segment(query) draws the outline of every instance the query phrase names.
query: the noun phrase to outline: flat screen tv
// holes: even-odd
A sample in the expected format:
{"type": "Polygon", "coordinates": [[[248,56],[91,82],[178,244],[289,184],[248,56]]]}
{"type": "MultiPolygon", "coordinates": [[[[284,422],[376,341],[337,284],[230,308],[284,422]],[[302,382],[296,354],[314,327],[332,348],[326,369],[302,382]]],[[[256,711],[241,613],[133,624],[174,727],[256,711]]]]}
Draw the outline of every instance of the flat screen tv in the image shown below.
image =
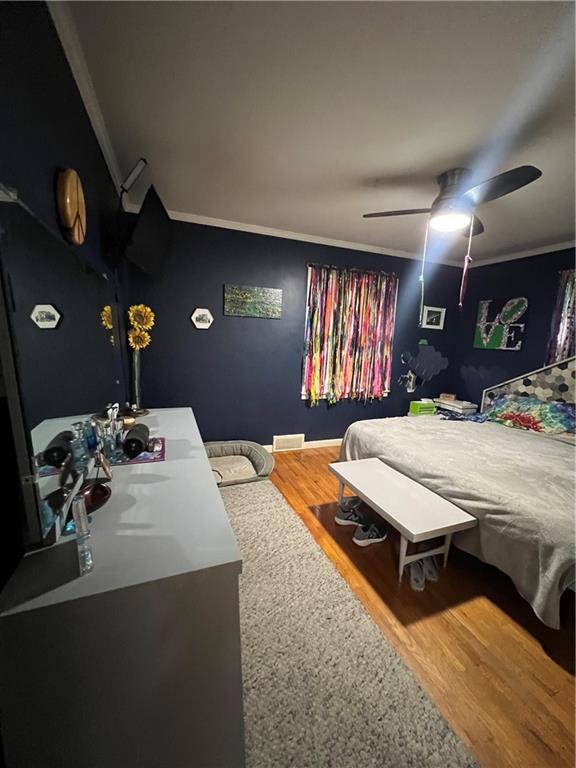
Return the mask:
{"type": "Polygon", "coordinates": [[[168,214],[154,187],[150,186],[143,203],[125,250],[125,257],[151,276],[161,273],[170,253],[172,231],[168,214]]]}

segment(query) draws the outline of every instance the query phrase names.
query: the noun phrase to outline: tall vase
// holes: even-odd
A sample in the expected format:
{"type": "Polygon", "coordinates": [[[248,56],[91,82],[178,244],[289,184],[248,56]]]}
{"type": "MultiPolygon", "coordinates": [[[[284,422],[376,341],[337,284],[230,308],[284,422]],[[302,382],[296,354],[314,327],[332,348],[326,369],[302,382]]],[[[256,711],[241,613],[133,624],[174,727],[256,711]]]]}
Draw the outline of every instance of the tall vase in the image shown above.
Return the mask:
{"type": "Polygon", "coordinates": [[[137,410],[141,410],[141,383],[140,378],[141,374],[140,369],[140,349],[133,349],[133,382],[132,380],[133,387],[133,404],[135,404],[137,410]]]}

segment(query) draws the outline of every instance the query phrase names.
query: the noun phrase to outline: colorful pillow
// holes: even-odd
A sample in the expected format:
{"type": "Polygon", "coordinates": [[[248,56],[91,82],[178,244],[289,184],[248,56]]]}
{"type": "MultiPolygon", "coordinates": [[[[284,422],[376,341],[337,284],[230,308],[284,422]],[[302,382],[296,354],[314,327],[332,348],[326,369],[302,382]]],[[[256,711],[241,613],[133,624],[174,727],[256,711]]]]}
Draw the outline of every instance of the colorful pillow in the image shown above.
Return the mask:
{"type": "Polygon", "coordinates": [[[501,423],[513,427],[549,434],[559,434],[567,432],[575,432],[576,426],[575,404],[556,401],[544,401],[532,396],[524,396],[505,394],[501,394],[495,398],[486,414],[487,420],[501,423]]]}

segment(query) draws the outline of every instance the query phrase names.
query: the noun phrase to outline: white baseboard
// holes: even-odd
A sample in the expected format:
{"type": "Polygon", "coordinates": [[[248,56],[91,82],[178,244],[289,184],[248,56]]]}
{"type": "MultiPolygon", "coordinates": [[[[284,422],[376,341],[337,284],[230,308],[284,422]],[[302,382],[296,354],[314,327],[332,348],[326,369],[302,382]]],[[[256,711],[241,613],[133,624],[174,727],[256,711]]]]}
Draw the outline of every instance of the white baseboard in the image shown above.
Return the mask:
{"type": "MultiPolygon", "coordinates": [[[[309,441],[304,441],[303,448],[301,449],[294,449],[297,450],[308,449],[312,448],[331,447],[335,447],[340,446],[342,442],[342,438],[334,438],[332,439],[315,440],[309,441]]],[[[264,445],[263,447],[269,452],[273,454],[272,445],[264,445]]],[[[284,449],[281,451],[275,451],[278,452],[286,452],[286,450],[294,450],[292,449],[284,449]]]]}

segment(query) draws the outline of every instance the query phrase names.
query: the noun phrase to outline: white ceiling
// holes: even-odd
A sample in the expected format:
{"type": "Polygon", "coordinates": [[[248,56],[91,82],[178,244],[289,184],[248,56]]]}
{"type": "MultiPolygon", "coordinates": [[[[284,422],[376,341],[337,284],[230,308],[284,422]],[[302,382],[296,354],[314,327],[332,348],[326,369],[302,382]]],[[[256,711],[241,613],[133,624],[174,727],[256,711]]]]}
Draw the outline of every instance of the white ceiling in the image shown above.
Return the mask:
{"type": "MultiPolygon", "coordinates": [[[[68,5],[96,96],[91,112],[101,110],[101,131],[122,177],[142,154],[150,164],[131,197],[138,204],[148,184],[153,182],[169,211],[359,244],[392,253],[417,253],[423,242],[425,216],[363,221],[362,212],[429,206],[436,193],[435,175],[449,168],[473,163],[484,147],[495,147],[494,135],[509,137],[501,154],[486,165],[488,176],[524,163],[538,166],[544,176],[532,185],[477,209],[487,233],[474,239],[475,260],[551,247],[574,239],[574,85],[573,4],[560,2],[177,2],[74,2],[68,5]]],[[[87,81],[80,56],[71,57],[76,76],[87,81]]],[[[444,258],[461,257],[462,239],[459,248],[444,258]]]]}

